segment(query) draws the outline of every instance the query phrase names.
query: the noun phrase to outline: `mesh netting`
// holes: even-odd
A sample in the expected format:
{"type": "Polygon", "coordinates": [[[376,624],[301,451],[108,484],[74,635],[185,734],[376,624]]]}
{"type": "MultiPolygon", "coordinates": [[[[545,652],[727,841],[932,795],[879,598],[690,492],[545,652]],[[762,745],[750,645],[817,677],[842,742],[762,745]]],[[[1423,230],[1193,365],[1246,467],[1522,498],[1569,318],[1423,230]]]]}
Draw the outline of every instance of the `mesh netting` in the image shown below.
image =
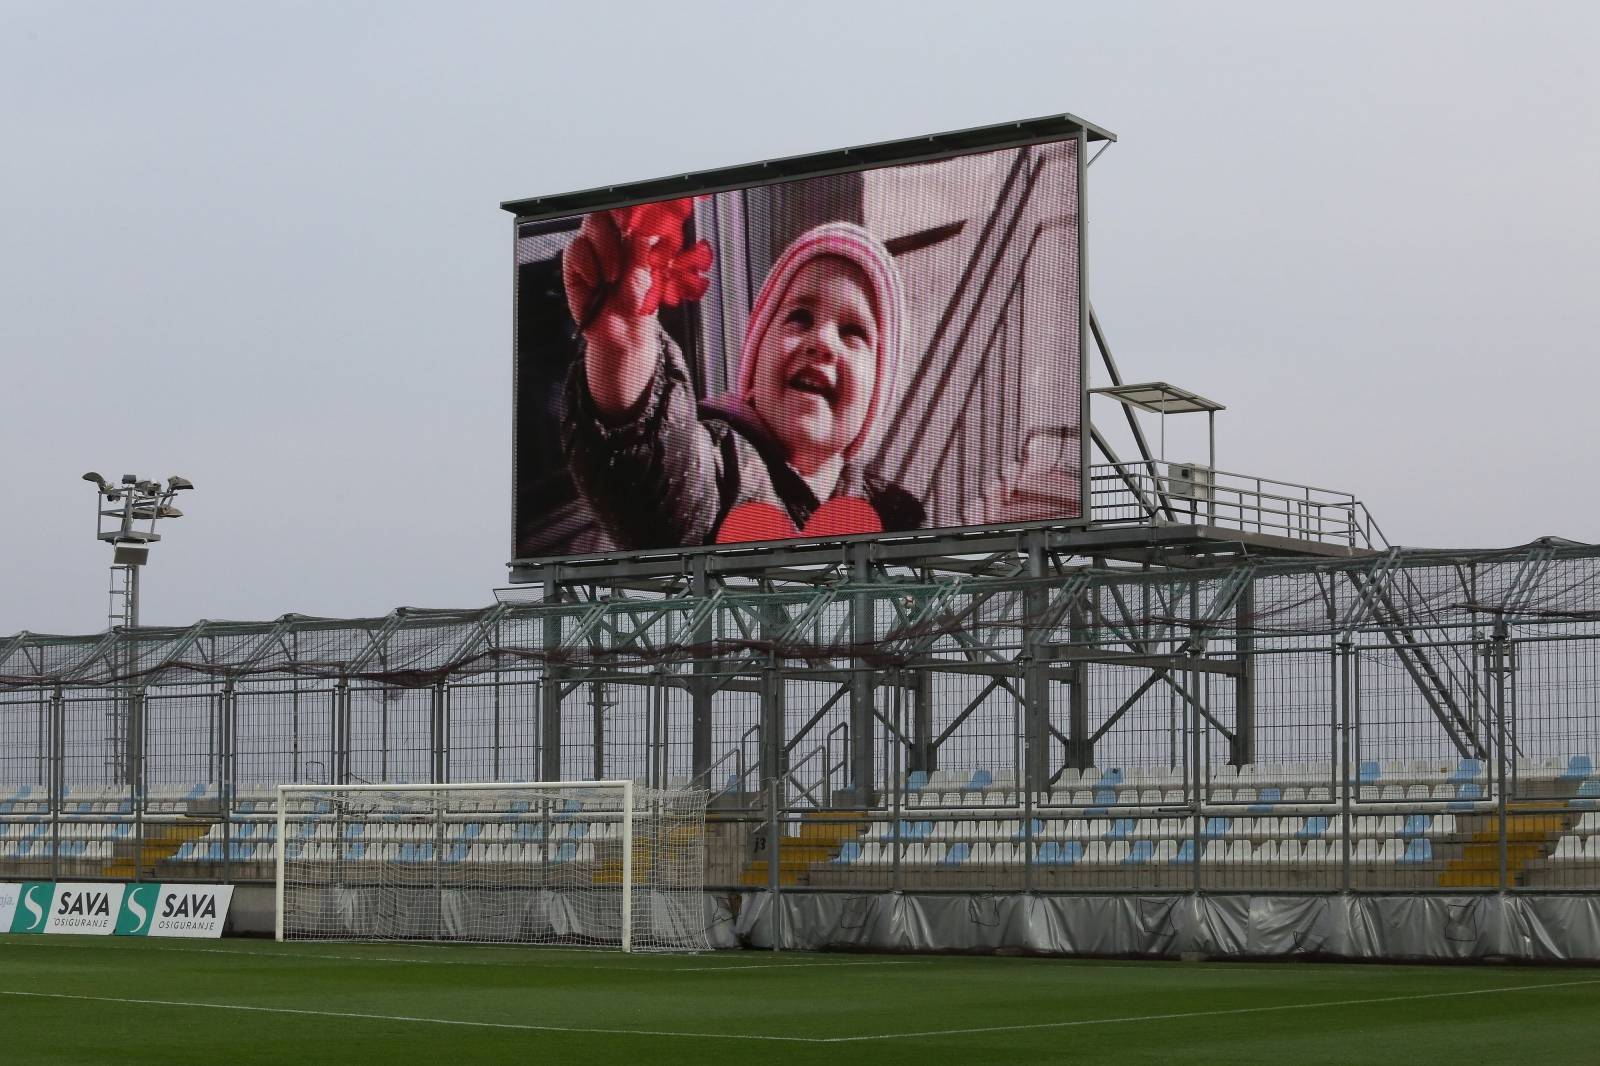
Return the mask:
{"type": "Polygon", "coordinates": [[[281,934],[284,939],[428,940],[624,948],[628,950],[708,950],[704,873],[706,792],[657,790],[614,783],[555,783],[545,785],[285,788],[281,800],[281,934]]]}

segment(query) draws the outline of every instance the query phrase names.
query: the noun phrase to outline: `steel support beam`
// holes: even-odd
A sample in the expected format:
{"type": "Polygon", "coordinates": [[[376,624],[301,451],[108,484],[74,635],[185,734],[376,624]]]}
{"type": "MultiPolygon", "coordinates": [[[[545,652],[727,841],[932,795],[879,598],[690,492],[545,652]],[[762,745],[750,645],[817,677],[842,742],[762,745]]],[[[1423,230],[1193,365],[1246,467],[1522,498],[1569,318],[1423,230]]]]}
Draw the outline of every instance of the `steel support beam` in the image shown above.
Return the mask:
{"type": "Polygon", "coordinates": [[[1235,603],[1236,626],[1235,645],[1239,669],[1234,682],[1235,708],[1234,732],[1230,762],[1237,766],[1253,763],[1255,757],[1254,734],[1255,688],[1254,660],[1255,580],[1247,577],[1235,603]]]}
{"type": "MultiPolygon", "coordinates": [[[[695,782],[709,784],[708,777],[713,760],[712,740],[713,702],[715,664],[706,657],[714,638],[714,618],[709,612],[697,617],[691,632],[686,634],[686,639],[695,650],[688,684],[691,703],[691,759],[692,775],[695,782]]],[[[711,596],[711,589],[704,556],[695,556],[691,563],[690,592],[697,600],[704,602],[711,596]]]]}
{"type": "MultiPolygon", "coordinates": [[[[875,706],[875,670],[869,660],[857,657],[852,664],[849,709],[851,751],[849,788],[856,804],[864,807],[874,804],[876,719],[875,706]]],[[[871,593],[859,592],[851,597],[850,606],[851,639],[856,649],[870,646],[876,637],[873,613],[874,605],[871,593]]],[[[870,581],[870,544],[849,544],[847,551],[851,583],[863,587],[870,581]]]]}
{"type": "Polygon", "coordinates": [[[445,681],[441,679],[432,686],[430,704],[430,732],[432,780],[436,782],[449,782],[448,690],[445,681]]]}
{"type": "Polygon", "coordinates": [[[911,700],[911,745],[907,767],[908,771],[923,771],[930,774],[938,768],[938,749],[935,739],[933,720],[932,672],[927,670],[896,671],[896,684],[903,692],[903,697],[911,700]]]}
{"type": "MultiPolygon", "coordinates": [[[[539,741],[539,775],[542,780],[553,781],[562,780],[562,703],[564,670],[556,665],[553,660],[547,658],[540,690],[539,741]]],[[[543,648],[548,651],[560,648],[562,635],[559,612],[547,611],[543,619],[543,648]]],[[[561,602],[563,590],[554,580],[546,580],[544,590],[544,603],[552,606],[561,602]]]]}
{"type": "MultiPolygon", "coordinates": [[[[1089,696],[1088,685],[1090,670],[1087,661],[1074,664],[1074,671],[1068,687],[1068,715],[1066,741],[1065,767],[1084,768],[1095,765],[1095,745],[1096,735],[1091,732],[1089,721],[1089,696]]],[[[1087,643],[1091,634],[1087,608],[1081,600],[1077,600],[1069,608],[1068,614],[1070,641],[1081,647],[1087,643]]]]}
{"type": "Polygon", "coordinates": [[[1021,675],[1019,679],[1023,694],[1023,770],[1024,789],[1029,792],[1041,789],[1050,778],[1050,695],[1048,649],[1043,640],[1047,633],[1041,631],[1049,606],[1049,588],[1044,579],[1048,576],[1049,566],[1044,539],[1037,531],[1029,531],[1026,542],[1026,563],[1028,577],[1035,579],[1025,589],[1023,611],[1026,620],[1019,666],[1021,675]]]}

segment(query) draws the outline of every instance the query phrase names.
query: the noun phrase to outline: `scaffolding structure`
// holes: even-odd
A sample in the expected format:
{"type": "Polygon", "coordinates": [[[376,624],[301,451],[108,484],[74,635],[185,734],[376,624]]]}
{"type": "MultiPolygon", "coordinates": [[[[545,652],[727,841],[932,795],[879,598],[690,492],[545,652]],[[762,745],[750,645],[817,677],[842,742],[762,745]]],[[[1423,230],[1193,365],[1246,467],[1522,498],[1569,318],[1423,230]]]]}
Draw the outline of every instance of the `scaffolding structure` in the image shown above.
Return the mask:
{"type": "MultiPolygon", "coordinates": [[[[556,602],[508,602],[469,611],[399,609],[385,618],[341,620],[288,616],[271,623],[201,622],[186,628],[117,629],[95,638],[19,634],[0,643],[0,835],[69,840],[92,824],[130,826],[129,850],[101,870],[65,869],[62,849],[29,867],[0,847],[0,875],[172,876],[173,854],[145,846],[153,825],[202,826],[225,842],[264,793],[281,784],[630,778],[659,788],[690,783],[715,793],[711,884],[793,890],[928,888],[956,890],[1538,890],[1600,887],[1600,862],[1563,862],[1556,852],[1600,798],[1589,757],[1600,752],[1600,548],[1547,541],[1505,551],[1391,550],[1347,558],[1236,558],[1191,569],[1069,558],[1033,532],[960,575],[901,572],[848,549],[838,565],[742,583],[689,573],[678,588],[556,587],[556,602]],[[1277,822],[1249,836],[1257,843],[1319,817],[1332,826],[1324,862],[1058,864],[1045,846],[1075,823],[1152,824],[1204,848],[1214,820],[1277,822]],[[1366,862],[1361,819],[1450,818],[1425,861],[1366,862]],[[998,843],[984,861],[929,863],[916,842],[960,837],[998,843]],[[840,861],[859,842],[886,843],[873,865],[840,861]],[[134,741],[105,731],[117,700],[134,741]],[[107,773],[109,746],[131,759],[128,775],[107,773]]],[[[189,874],[245,881],[266,874],[224,847],[220,862],[189,874]]]]}

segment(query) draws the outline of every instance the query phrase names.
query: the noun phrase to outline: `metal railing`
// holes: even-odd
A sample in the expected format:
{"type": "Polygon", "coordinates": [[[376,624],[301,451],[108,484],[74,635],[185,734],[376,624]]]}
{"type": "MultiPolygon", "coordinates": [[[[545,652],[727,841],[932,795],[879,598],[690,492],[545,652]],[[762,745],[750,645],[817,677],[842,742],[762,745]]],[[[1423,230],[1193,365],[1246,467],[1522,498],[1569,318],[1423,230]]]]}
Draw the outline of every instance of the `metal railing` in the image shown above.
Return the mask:
{"type": "Polygon", "coordinates": [[[1196,478],[1174,477],[1173,468],[1179,464],[1140,461],[1090,466],[1089,510],[1091,521],[1100,526],[1158,523],[1203,525],[1354,548],[1377,549],[1389,546],[1365,505],[1348,493],[1252,475],[1196,467],[1196,478]]]}

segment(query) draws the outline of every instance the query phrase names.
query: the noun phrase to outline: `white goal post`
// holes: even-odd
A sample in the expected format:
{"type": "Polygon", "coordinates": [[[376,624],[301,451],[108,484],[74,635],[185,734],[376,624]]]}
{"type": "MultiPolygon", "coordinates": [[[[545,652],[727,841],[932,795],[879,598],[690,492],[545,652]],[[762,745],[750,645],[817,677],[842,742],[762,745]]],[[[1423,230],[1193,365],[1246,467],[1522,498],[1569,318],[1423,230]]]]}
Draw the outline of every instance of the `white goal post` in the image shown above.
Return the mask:
{"type": "Polygon", "coordinates": [[[444,784],[281,785],[277,793],[275,893],[277,939],[416,940],[538,944],[647,950],[708,950],[708,911],[704,888],[706,791],[653,789],[623,780],[444,784]]]}

